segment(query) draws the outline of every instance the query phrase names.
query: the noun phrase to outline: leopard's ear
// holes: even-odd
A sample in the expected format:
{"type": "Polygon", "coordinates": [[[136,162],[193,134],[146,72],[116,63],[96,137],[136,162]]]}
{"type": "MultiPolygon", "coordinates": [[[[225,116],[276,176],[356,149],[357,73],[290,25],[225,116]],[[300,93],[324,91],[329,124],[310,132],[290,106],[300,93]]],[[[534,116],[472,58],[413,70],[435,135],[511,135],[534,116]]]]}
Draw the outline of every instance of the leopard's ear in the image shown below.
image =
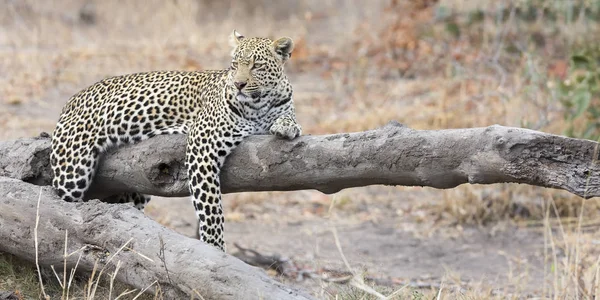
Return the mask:
{"type": "Polygon", "coordinates": [[[229,37],[229,42],[230,46],[234,48],[234,49],[238,46],[242,39],[244,39],[244,36],[239,33],[235,30],[233,30],[229,37]]]}
{"type": "Polygon", "coordinates": [[[293,40],[291,38],[287,37],[283,37],[276,40],[272,43],[272,48],[275,55],[281,60],[282,64],[286,62],[291,56],[294,46],[293,40]]]}

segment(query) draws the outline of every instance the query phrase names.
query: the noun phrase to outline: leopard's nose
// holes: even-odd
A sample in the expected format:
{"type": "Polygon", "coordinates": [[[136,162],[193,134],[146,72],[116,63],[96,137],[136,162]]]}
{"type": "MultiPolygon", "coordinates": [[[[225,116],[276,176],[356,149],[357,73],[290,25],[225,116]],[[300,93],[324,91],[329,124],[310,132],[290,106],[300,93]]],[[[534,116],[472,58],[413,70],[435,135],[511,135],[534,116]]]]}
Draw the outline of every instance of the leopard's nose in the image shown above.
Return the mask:
{"type": "Polygon", "coordinates": [[[247,82],[234,82],[234,84],[238,90],[242,90],[247,84],[247,82]]]}

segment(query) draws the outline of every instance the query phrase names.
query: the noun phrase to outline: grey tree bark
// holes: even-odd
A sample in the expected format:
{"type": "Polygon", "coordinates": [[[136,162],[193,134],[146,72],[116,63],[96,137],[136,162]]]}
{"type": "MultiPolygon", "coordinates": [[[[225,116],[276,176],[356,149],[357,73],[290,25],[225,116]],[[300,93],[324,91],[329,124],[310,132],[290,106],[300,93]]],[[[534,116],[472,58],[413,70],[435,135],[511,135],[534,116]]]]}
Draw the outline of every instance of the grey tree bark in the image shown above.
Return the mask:
{"type": "MultiPolygon", "coordinates": [[[[383,127],[370,131],[319,136],[303,136],[292,141],[279,140],[271,136],[254,136],[247,139],[228,157],[221,176],[223,193],[247,191],[284,191],[306,189],[316,189],[325,193],[333,193],[345,188],[378,184],[432,187],[446,189],[465,183],[484,184],[511,182],[566,190],[581,197],[588,198],[600,196],[600,174],[598,142],[569,138],[526,129],[506,127],[496,125],[484,128],[437,130],[413,130],[394,121],[383,127]]],[[[99,198],[125,191],[137,191],[147,194],[165,196],[188,196],[187,177],[184,164],[185,137],[180,135],[155,137],[134,145],[129,145],[109,152],[101,163],[89,196],[99,198]]],[[[38,138],[0,142],[0,176],[10,177],[41,185],[49,185],[52,176],[48,161],[50,143],[48,138],[38,138]]]]}
{"type": "Polygon", "coordinates": [[[14,179],[0,177],[0,251],[10,253],[29,261],[35,261],[34,232],[38,200],[40,198],[38,236],[39,248],[38,252],[40,265],[47,266],[54,265],[56,269],[63,270],[65,233],[68,229],[68,253],[84,249],[66,259],[68,269],[73,268],[82,254],[76,270],[90,272],[98,261],[97,271],[106,267],[104,274],[113,273],[117,262],[121,263],[116,279],[129,284],[141,290],[150,286],[149,292],[158,286],[166,299],[203,299],[231,299],[310,299],[312,298],[269,278],[263,270],[248,265],[239,260],[197,240],[185,237],[160,225],[129,205],[106,204],[96,200],[83,203],[69,203],[59,200],[51,187],[42,187],[14,179]]]}
{"type": "MultiPolygon", "coordinates": [[[[304,136],[292,141],[279,140],[271,136],[253,136],[244,141],[229,157],[222,171],[222,188],[225,193],[248,191],[316,189],[330,194],[345,188],[379,184],[451,188],[464,183],[489,184],[511,182],[562,189],[585,198],[600,196],[600,171],[598,142],[569,138],[525,129],[505,127],[496,125],[484,128],[458,129],[432,131],[411,129],[392,121],[384,127],[371,131],[320,136],[304,136]]],[[[149,257],[151,262],[131,251],[119,253],[119,257],[127,265],[121,268],[119,279],[142,289],[157,278],[162,289],[174,297],[189,296],[195,287],[205,298],[234,299],[261,292],[264,299],[300,299],[308,297],[285,287],[270,279],[262,272],[196,241],[181,236],[157,224],[133,209],[93,201],[77,204],[60,202],[48,186],[42,189],[40,257],[42,264],[61,264],[65,230],[69,229],[70,251],[86,245],[94,245],[113,253],[131,237],[133,241],[133,249],[149,257]],[[166,262],[161,261],[160,252],[165,254],[166,262]],[[164,249],[159,247],[161,237],[164,242],[164,249]]],[[[0,235],[7,243],[0,244],[0,250],[31,260],[34,254],[32,236],[35,214],[35,204],[40,188],[33,185],[49,185],[52,177],[49,165],[50,141],[48,137],[0,142],[0,175],[14,179],[0,179],[0,235]]],[[[158,137],[109,151],[100,165],[89,197],[94,198],[129,191],[165,196],[188,196],[184,163],[185,137],[180,135],[158,137]]],[[[82,269],[91,270],[97,250],[84,255],[82,269]]],[[[69,266],[74,264],[73,258],[69,258],[69,266]]]]}

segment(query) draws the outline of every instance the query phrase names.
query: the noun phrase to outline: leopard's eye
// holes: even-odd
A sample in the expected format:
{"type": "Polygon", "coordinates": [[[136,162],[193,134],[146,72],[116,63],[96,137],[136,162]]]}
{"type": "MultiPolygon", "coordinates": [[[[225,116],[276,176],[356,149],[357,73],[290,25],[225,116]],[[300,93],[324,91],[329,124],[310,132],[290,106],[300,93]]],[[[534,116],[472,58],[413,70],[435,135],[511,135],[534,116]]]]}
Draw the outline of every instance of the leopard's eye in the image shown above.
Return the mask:
{"type": "Polygon", "coordinates": [[[258,70],[263,68],[265,65],[262,63],[254,63],[252,67],[252,69],[258,70]]]}
{"type": "Polygon", "coordinates": [[[233,69],[237,69],[238,66],[237,61],[236,63],[235,61],[231,63],[231,68],[233,69]]]}

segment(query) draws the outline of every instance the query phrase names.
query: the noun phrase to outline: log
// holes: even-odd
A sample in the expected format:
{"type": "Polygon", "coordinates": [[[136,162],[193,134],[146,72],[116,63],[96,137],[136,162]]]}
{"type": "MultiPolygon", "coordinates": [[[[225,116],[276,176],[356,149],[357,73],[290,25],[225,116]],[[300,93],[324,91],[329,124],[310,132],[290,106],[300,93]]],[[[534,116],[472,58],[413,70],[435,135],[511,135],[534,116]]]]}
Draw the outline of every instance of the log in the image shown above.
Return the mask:
{"type": "MultiPolygon", "coordinates": [[[[483,128],[437,130],[413,130],[394,121],[383,127],[370,131],[316,136],[303,136],[292,141],[280,140],[271,136],[253,136],[248,138],[228,157],[221,175],[223,193],[247,191],[280,191],[315,189],[325,193],[333,193],[345,188],[379,184],[413,186],[425,186],[446,189],[465,183],[478,184],[491,184],[507,182],[519,183],[565,190],[587,199],[600,196],[600,174],[598,142],[571,138],[525,129],[495,125],[483,128]]],[[[187,177],[184,165],[185,135],[171,135],[157,137],[110,151],[104,158],[88,196],[92,198],[99,198],[126,191],[137,191],[147,194],[165,196],[188,196],[187,177]]],[[[41,185],[48,185],[52,176],[48,164],[49,138],[39,138],[0,142],[0,176],[10,177],[41,185]]]]}
{"type": "Polygon", "coordinates": [[[68,269],[74,268],[81,253],[81,257],[76,270],[90,272],[98,261],[98,271],[106,266],[105,274],[113,273],[117,262],[121,263],[116,279],[142,290],[149,287],[148,291],[152,291],[159,286],[165,299],[216,299],[313,299],[296,290],[288,288],[268,277],[263,270],[248,265],[239,260],[197,240],[185,237],[158,224],[130,205],[109,204],[94,200],[82,203],[68,203],[59,199],[50,187],[42,187],[14,179],[0,177],[0,238],[0,251],[9,253],[29,261],[35,261],[34,232],[38,199],[40,200],[39,211],[38,241],[39,264],[45,266],[54,265],[58,270],[63,270],[65,233],[68,229],[67,252],[71,253],[80,249],[86,249],[66,259],[68,269]]]}
{"type": "MultiPolygon", "coordinates": [[[[279,140],[271,136],[254,136],[245,140],[228,158],[221,174],[222,192],[315,189],[329,194],[345,188],[378,184],[451,188],[464,183],[487,184],[514,182],[565,190],[584,198],[600,196],[599,146],[597,142],[570,138],[524,129],[496,125],[483,128],[439,130],[413,130],[394,121],[383,127],[370,131],[316,136],[303,136],[292,141],[279,140]]],[[[112,205],[93,200],[85,203],[68,203],[60,201],[49,186],[52,176],[49,164],[50,140],[46,134],[36,138],[0,142],[0,177],[0,200],[2,204],[0,211],[0,251],[7,252],[31,261],[35,254],[32,237],[38,193],[41,197],[40,244],[39,252],[41,265],[63,265],[62,249],[65,231],[69,230],[69,252],[88,246],[79,264],[80,269],[90,271],[96,261],[108,264],[107,253],[123,263],[116,279],[143,289],[155,280],[167,298],[188,298],[196,291],[206,299],[233,299],[253,297],[268,299],[306,299],[310,297],[275,282],[261,271],[198,241],[181,236],[161,226],[127,205],[112,205]],[[117,251],[130,239],[129,251],[117,251]]],[[[186,171],[184,167],[185,135],[157,136],[159,137],[108,151],[100,165],[88,198],[100,198],[127,191],[164,196],[188,196],[186,171]]],[[[74,267],[76,255],[67,259],[68,267],[74,267]]]]}

